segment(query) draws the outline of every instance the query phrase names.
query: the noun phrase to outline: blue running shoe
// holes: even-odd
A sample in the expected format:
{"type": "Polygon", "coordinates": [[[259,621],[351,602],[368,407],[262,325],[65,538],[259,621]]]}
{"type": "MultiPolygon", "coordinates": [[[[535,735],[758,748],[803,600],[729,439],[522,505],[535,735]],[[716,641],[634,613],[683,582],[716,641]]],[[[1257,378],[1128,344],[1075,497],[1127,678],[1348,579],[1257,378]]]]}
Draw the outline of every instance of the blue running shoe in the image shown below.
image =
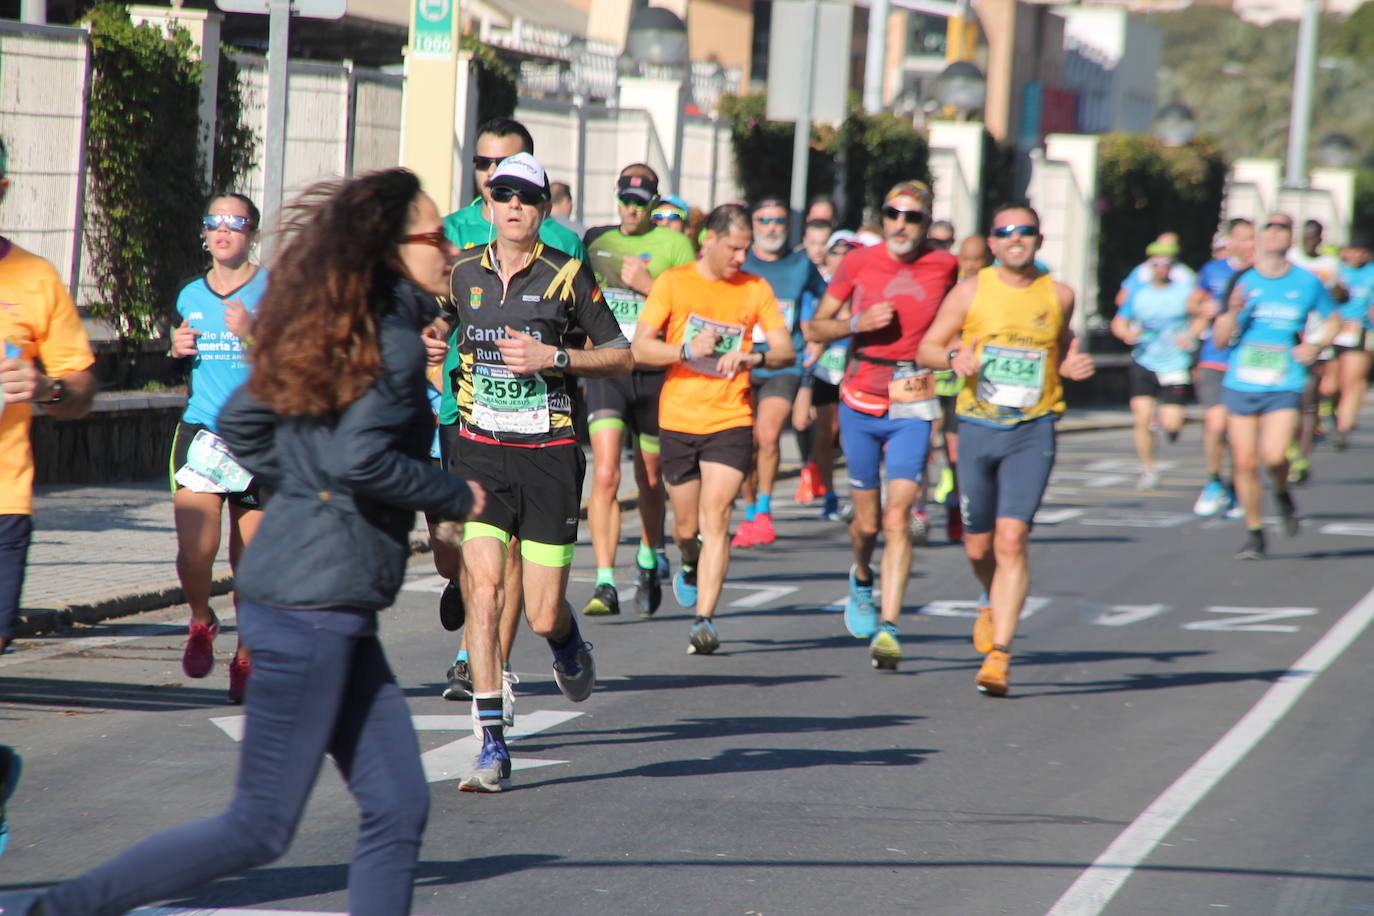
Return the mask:
{"type": "Polygon", "coordinates": [[[461,791],[492,793],[499,792],[508,787],[511,773],[511,762],[508,749],[503,742],[486,740],[478,755],[474,771],[461,781],[459,787],[461,791]]]}
{"type": "Polygon", "coordinates": [[[719,647],[720,643],[718,632],[709,618],[697,616],[689,634],[689,646],[687,650],[687,654],[711,654],[719,647]]]}
{"type": "Polygon", "coordinates": [[[1244,518],[1244,508],[1239,502],[1234,489],[1228,489],[1225,496],[1225,504],[1224,517],[1231,520],[1236,520],[1244,518]]]}
{"type": "Polygon", "coordinates": [[[1194,504],[1193,509],[1194,514],[1200,517],[1211,517],[1216,515],[1222,510],[1226,496],[1226,490],[1219,481],[1209,481],[1203,489],[1194,504]]]}
{"type": "Polygon", "coordinates": [[[665,553],[661,552],[657,552],[657,569],[660,582],[669,582],[672,576],[670,563],[665,553]]]}
{"type": "Polygon", "coordinates": [[[857,567],[851,567],[849,578],[849,593],[844,615],[846,628],[856,638],[867,639],[873,636],[877,628],[878,615],[874,603],[872,581],[867,585],[860,585],[856,577],[857,567]]]}
{"type": "Polygon", "coordinates": [[[0,856],[4,853],[9,837],[8,823],[6,815],[6,805],[16,788],[22,769],[22,758],[9,746],[0,745],[0,856]]]}
{"type": "Polygon", "coordinates": [[[824,496],[823,506],[819,515],[820,520],[835,521],[841,521],[839,499],[837,494],[833,492],[827,492],[824,496]]]}
{"type": "Polygon", "coordinates": [[[683,609],[690,609],[696,606],[698,592],[696,578],[696,569],[680,568],[675,575],[673,581],[673,589],[676,600],[683,609]]]}
{"type": "Polygon", "coordinates": [[[873,667],[885,670],[896,670],[902,656],[898,629],[893,623],[883,622],[874,635],[870,643],[870,656],[873,667]]]}

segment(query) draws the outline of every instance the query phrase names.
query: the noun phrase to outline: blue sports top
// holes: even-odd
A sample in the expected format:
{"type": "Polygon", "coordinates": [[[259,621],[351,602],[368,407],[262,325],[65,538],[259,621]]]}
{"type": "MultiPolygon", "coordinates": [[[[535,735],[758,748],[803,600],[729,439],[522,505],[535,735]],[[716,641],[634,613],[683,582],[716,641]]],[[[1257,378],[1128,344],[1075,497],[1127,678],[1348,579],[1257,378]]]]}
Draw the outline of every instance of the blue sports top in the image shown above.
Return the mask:
{"type": "Polygon", "coordinates": [[[1371,318],[1370,311],[1374,306],[1374,262],[1370,262],[1359,268],[1353,268],[1343,264],[1341,268],[1341,281],[1349,293],[1349,300],[1340,307],[1344,321],[1360,321],[1364,329],[1374,328],[1374,319],[1371,318]]]}
{"type": "Polygon", "coordinates": [[[1156,373],[1187,372],[1191,366],[1191,351],[1180,346],[1177,337],[1186,332],[1188,324],[1187,303],[1191,287],[1182,283],[1170,283],[1167,287],[1157,288],[1151,284],[1136,286],[1118,312],[1117,316],[1141,326],[1141,334],[1132,351],[1132,357],[1142,367],[1156,373]]]}
{"type": "MultiPolygon", "coordinates": [[[[1227,259],[1215,259],[1203,265],[1198,272],[1197,287],[1202,289],[1219,304],[1219,308],[1224,311],[1226,304],[1226,293],[1232,277],[1240,270],[1227,259]]],[[[1198,359],[1198,365],[1209,368],[1224,369],[1229,361],[1231,350],[1230,346],[1219,345],[1214,339],[1209,326],[1203,333],[1198,359]]]]}
{"type": "Polygon", "coordinates": [[[1241,274],[1236,285],[1244,288],[1246,302],[1236,323],[1239,331],[1223,386],[1244,392],[1302,391],[1309,369],[1292,358],[1291,349],[1300,342],[1311,313],[1326,319],[1333,311],[1336,305],[1316,274],[1292,265],[1280,278],[1266,278],[1251,267],[1241,274]]]}
{"type": "MultiPolygon", "coordinates": [[[[751,371],[751,378],[766,379],[783,373],[798,374],[804,357],[804,339],[801,329],[801,320],[809,318],[826,290],[826,284],[815,266],[803,251],[794,251],[774,261],[767,261],[757,258],[751,246],[742,270],[763,277],[771,287],[792,339],[797,356],[795,365],[777,370],[755,369],[751,371]]],[[[756,326],[754,333],[754,349],[760,352],[767,351],[767,346],[762,330],[756,326]]]]}
{"type": "Polygon", "coordinates": [[[224,316],[230,302],[240,300],[249,313],[255,312],[267,286],[267,270],[259,268],[247,283],[221,296],[210,289],[205,275],[186,283],[179,295],[176,306],[178,315],[201,333],[196,340],[198,355],[193,358],[190,380],[190,394],[183,416],[184,422],[201,424],[215,432],[218,414],[230,395],[246,381],[250,373],[243,342],[226,328],[224,316]]]}

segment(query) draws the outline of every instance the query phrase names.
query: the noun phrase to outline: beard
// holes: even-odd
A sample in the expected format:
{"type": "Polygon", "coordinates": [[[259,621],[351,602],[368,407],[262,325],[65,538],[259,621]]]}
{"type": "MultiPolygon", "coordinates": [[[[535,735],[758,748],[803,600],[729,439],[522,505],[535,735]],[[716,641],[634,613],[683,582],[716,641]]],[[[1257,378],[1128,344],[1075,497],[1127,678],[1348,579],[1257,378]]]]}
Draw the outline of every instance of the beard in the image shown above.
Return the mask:
{"type": "Polygon", "coordinates": [[[755,239],[756,246],[762,251],[771,255],[775,255],[783,251],[788,243],[785,235],[780,235],[773,238],[767,238],[760,236],[755,239]]]}
{"type": "Polygon", "coordinates": [[[903,256],[909,254],[916,249],[918,243],[915,239],[908,237],[889,236],[886,240],[886,244],[890,253],[896,256],[903,256]]]}

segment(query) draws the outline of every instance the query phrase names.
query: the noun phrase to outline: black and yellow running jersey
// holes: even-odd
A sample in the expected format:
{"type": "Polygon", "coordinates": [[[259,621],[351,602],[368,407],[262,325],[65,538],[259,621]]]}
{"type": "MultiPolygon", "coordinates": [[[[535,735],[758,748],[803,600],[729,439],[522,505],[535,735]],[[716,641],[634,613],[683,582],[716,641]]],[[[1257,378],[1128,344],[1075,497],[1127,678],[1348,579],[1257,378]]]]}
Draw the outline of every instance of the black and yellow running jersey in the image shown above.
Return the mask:
{"type": "Polygon", "coordinates": [[[537,241],[528,262],[505,287],[496,268],[494,245],[464,251],[454,263],[450,280],[451,297],[458,314],[458,360],[450,378],[463,428],[469,433],[504,444],[535,447],[574,441],[571,395],[564,370],[550,369],[535,374],[517,375],[506,367],[496,341],[507,336],[508,327],[556,347],[578,346],[584,336],[597,347],[629,347],[613,314],[605,302],[591,270],[581,261],[537,241]]]}

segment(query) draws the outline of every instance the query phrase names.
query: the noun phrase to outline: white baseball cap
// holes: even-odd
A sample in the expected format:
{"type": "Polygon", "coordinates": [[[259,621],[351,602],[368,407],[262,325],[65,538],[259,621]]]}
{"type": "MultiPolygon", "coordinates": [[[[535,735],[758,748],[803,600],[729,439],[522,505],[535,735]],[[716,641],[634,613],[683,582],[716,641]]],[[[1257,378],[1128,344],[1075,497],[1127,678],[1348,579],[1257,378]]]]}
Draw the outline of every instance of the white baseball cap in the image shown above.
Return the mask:
{"type": "Polygon", "coordinates": [[[530,153],[520,152],[500,161],[491,177],[486,183],[488,188],[506,187],[536,195],[546,199],[550,196],[550,188],[546,172],[540,163],[530,153]]]}

